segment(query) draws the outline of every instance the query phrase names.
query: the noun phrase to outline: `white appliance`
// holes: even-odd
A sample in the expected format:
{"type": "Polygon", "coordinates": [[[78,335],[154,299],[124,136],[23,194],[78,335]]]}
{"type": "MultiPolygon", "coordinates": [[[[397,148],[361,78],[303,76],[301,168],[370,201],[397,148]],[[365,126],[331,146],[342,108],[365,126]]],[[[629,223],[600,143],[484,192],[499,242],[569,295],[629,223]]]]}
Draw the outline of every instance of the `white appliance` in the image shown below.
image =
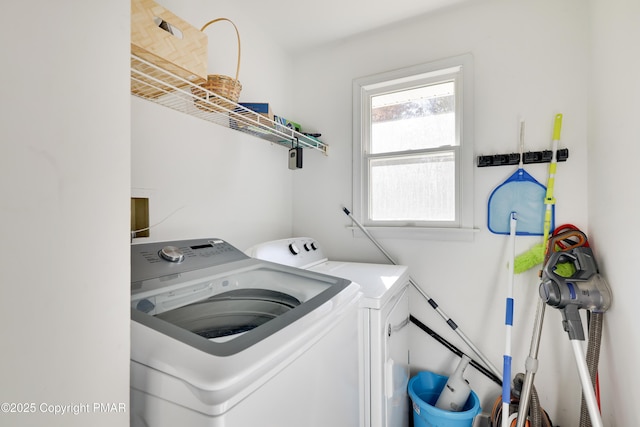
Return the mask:
{"type": "Polygon", "coordinates": [[[327,259],[318,241],[307,237],[297,237],[258,244],[246,251],[248,255],[256,258],[345,278],[359,284],[363,295],[360,306],[361,364],[361,404],[362,416],[360,425],[366,427],[405,427],[409,425],[410,411],[410,402],[407,392],[409,376],[409,304],[408,295],[409,275],[407,266],[336,261],[327,259]]]}
{"type": "Polygon", "coordinates": [[[344,279],[251,258],[221,239],[199,239],[193,240],[139,244],[131,246],[131,427],[173,427],[179,425],[193,427],[327,427],[354,427],[359,423],[358,379],[359,353],[357,326],[361,294],[358,285],[344,279]]]}

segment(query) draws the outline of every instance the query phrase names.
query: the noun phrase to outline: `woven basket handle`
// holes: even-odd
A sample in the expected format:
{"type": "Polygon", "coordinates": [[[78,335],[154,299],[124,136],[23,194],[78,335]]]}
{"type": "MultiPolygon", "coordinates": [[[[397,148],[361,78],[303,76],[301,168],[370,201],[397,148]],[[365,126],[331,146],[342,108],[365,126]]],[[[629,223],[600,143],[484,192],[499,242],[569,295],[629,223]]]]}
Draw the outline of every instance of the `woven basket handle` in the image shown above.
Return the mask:
{"type": "Polygon", "coordinates": [[[200,31],[202,32],[210,25],[217,22],[222,21],[226,21],[230,22],[233,26],[236,32],[238,44],[238,49],[237,68],[235,80],[238,80],[240,67],[241,57],[241,48],[240,35],[238,30],[235,24],[230,19],[226,18],[218,18],[212,20],[208,22],[202,27],[200,31]]]}

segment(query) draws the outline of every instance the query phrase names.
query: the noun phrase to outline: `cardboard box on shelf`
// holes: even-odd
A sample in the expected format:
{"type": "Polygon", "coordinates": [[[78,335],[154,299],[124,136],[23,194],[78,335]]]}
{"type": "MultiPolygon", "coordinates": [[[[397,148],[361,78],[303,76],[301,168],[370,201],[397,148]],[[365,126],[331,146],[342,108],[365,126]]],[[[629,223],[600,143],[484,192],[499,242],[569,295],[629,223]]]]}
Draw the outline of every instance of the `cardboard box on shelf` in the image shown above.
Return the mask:
{"type": "MultiPolygon", "coordinates": [[[[159,67],[195,84],[205,82],[207,77],[207,55],[208,39],[206,35],[182,19],[152,0],[131,0],[131,53],[159,67]]],[[[162,95],[163,91],[150,92],[147,86],[153,86],[143,82],[132,84],[132,92],[151,98],[162,95]]],[[[132,60],[132,68],[141,67],[143,72],[148,74],[152,68],[140,62],[132,60]]],[[[170,84],[177,87],[182,87],[187,84],[175,79],[170,84]]]]}

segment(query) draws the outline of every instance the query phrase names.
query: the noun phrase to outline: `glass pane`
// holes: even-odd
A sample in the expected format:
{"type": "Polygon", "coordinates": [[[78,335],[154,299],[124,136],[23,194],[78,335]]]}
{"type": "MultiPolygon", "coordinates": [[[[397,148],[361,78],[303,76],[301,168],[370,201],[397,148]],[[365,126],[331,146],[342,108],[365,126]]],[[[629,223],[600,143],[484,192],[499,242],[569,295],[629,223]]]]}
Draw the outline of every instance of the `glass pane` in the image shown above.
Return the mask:
{"type": "Polygon", "coordinates": [[[380,221],[455,221],[455,155],[453,151],[399,158],[370,159],[370,206],[371,220],[380,221]]]}
{"type": "Polygon", "coordinates": [[[372,96],[371,139],[371,153],[379,153],[431,148],[456,145],[455,128],[455,83],[451,81],[432,85],[380,95],[372,96]]]}

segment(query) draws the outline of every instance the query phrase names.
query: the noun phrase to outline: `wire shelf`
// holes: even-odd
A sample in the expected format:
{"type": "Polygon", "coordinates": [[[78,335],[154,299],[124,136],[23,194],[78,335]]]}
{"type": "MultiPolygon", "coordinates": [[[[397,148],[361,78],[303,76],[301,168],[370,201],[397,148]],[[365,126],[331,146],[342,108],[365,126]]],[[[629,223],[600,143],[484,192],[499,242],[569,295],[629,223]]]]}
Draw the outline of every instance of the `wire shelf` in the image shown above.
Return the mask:
{"type": "Polygon", "coordinates": [[[197,84],[182,78],[132,54],[131,59],[131,94],[186,114],[290,148],[298,146],[317,150],[327,154],[328,145],[315,138],[305,135],[231,101],[203,88],[197,84]]]}

